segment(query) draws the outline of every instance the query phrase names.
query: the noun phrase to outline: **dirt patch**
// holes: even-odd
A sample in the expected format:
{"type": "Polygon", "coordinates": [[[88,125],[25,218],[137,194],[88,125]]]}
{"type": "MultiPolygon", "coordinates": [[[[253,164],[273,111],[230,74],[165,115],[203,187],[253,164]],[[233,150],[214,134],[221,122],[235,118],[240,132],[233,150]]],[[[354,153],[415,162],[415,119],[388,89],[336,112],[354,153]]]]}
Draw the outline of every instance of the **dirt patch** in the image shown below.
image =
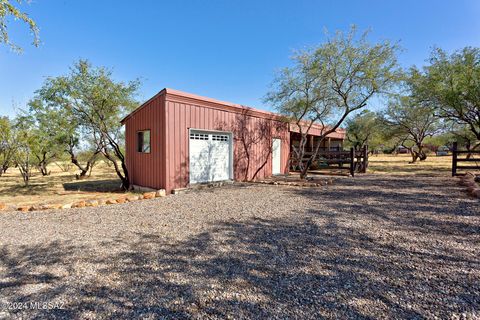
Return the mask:
{"type": "Polygon", "coordinates": [[[29,186],[25,186],[17,169],[11,167],[0,179],[0,203],[4,203],[12,206],[21,206],[47,204],[65,204],[91,199],[104,200],[117,197],[123,193],[120,189],[120,181],[117,177],[113,169],[102,162],[94,168],[91,176],[83,180],[76,180],[75,175],[76,171],[72,168],[66,172],[62,171],[59,166],[51,165],[47,169],[52,173],[48,176],[43,176],[38,172],[34,170],[29,186]]]}

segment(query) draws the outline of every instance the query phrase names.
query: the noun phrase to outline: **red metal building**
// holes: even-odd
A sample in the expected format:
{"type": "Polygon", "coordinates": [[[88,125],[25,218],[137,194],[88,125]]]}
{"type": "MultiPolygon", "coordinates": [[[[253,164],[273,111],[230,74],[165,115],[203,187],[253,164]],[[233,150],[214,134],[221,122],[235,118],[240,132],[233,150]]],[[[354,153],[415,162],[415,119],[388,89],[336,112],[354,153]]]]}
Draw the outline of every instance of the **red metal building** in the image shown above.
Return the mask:
{"type": "MultiPolygon", "coordinates": [[[[126,128],[126,159],[128,171],[133,185],[165,190],[169,194],[173,189],[186,187],[190,184],[226,180],[262,179],[275,174],[287,174],[289,170],[289,158],[291,143],[295,143],[299,134],[286,123],[276,114],[169,89],[164,89],[122,120],[126,128]]],[[[344,130],[340,129],[329,136],[325,143],[326,148],[341,146],[345,136],[344,130]]],[[[320,135],[321,127],[316,126],[310,130],[312,147],[316,136],[320,135]]]]}

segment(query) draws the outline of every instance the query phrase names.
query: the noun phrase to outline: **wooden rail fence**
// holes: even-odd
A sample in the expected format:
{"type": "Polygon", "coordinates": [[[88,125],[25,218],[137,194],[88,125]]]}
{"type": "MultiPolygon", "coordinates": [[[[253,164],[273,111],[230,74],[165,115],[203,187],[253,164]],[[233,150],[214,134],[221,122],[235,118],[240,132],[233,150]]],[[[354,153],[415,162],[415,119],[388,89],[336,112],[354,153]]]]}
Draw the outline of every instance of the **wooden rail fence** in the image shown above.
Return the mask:
{"type": "MultiPolygon", "coordinates": [[[[314,159],[312,160],[314,167],[318,167],[318,170],[325,169],[348,170],[352,177],[356,174],[354,172],[365,173],[368,167],[368,147],[366,146],[360,150],[354,150],[354,148],[350,148],[350,150],[339,150],[319,151],[314,159]]],[[[313,154],[313,152],[305,152],[302,162],[308,162],[313,154]]],[[[292,160],[291,167],[294,169],[298,168],[298,160],[292,160]]],[[[295,159],[292,153],[291,159],[295,159]]]]}
{"type": "Polygon", "coordinates": [[[458,150],[458,143],[454,141],[452,149],[452,176],[457,176],[457,169],[464,170],[480,170],[480,150],[469,150],[471,151],[463,150],[458,150]],[[461,162],[465,162],[469,165],[460,165],[457,163],[463,163],[461,162]],[[458,158],[463,155],[467,156],[465,157],[458,158]],[[473,156],[473,158],[468,156],[468,155],[473,156]]]}

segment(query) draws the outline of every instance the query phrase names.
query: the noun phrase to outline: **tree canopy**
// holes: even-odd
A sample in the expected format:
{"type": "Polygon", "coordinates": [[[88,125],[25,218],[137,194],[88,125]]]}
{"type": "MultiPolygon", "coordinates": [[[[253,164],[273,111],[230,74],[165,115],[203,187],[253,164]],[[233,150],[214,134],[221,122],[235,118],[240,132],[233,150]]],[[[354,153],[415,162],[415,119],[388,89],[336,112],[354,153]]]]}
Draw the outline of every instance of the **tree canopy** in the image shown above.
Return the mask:
{"type": "Polygon", "coordinates": [[[444,51],[440,49],[436,49],[432,54],[430,60],[430,65],[425,67],[418,81],[413,88],[416,95],[433,106],[437,115],[445,119],[458,124],[466,126],[475,136],[477,140],[480,140],[480,48],[467,47],[449,55],[444,51]]]}
{"type": "Polygon", "coordinates": [[[11,48],[16,51],[21,51],[21,48],[15,44],[10,40],[8,29],[9,19],[19,20],[27,24],[33,36],[33,45],[38,46],[40,42],[39,39],[39,30],[34,20],[28,16],[28,14],[24,12],[20,9],[20,5],[30,1],[14,0],[15,1],[8,0],[0,0],[0,43],[4,43],[11,48]],[[16,5],[12,3],[16,2],[16,5]]]}
{"type": "Polygon", "coordinates": [[[78,132],[74,128],[80,126],[89,133],[96,150],[102,153],[113,165],[120,179],[124,188],[128,189],[130,185],[129,178],[122,146],[124,137],[120,121],[124,116],[132,111],[139,104],[135,99],[140,83],[137,79],[127,83],[114,81],[111,70],[101,67],[95,67],[85,60],[79,60],[71,69],[69,74],[53,78],[48,78],[42,88],[37,91],[37,100],[41,100],[45,107],[44,113],[50,110],[72,120],[62,124],[69,130],[65,131],[70,134],[69,139],[78,139],[78,132]]]}

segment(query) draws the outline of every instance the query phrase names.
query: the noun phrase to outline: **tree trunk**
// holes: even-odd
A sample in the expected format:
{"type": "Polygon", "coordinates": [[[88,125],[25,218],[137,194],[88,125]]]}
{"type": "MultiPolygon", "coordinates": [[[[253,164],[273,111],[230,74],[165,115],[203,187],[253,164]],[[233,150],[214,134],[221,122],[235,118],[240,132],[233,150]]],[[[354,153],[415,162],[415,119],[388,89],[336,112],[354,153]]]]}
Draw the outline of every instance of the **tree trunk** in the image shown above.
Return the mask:
{"type": "Polygon", "coordinates": [[[419,144],[421,145],[418,145],[418,154],[420,161],[423,161],[427,159],[427,155],[426,154],[423,150],[423,145],[419,144]]]}
{"type": "Polygon", "coordinates": [[[18,166],[20,172],[25,185],[26,186],[30,185],[29,184],[29,180],[30,176],[29,169],[26,167],[24,167],[21,165],[18,166]]]}
{"type": "Polygon", "coordinates": [[[40,161],[38,165],[38,170],[41,172],[42,176],[48,176],[49,174],[46,163],[44,162],[46,161],[40,161]]]}
{"type": "Polygon", "coordinates": [[[311,159],[308,159],[307,163],[306,164],[303,168],[300,174],[300,179],[306,179],[308,175],[308,169],[310,168],[311,164],[311,159]]]}
{"type": "Polygon", "coordinates": [[[49,174],[47,167],[47,153],[43,151],[41,159],[37,154],[36,157],[38,159],[38,163],[37,167],[40,172],[42,175],[43,176],[48,176],[49,174]]]}
{"type": "Polygon", "coordinates": [[[108,152],[104,149],[102,153],[112,164],[117,175],[120,179],[122,184],[121,183],[121,188],[124,190],[130,190],[131,187],[128,174],[128,170],[125,163],[124,159],[120,159],[121,163],[121,167],[123,171],[123,174],[115,159],[111,156],[109,152],[108,152]]]}
{"type": "Polygon", "coordinates": [[[7,165],[9,164],[3,164],[0,168],[0,177],[5,173],[6,173],[7,170],[9,166],[7,165]]]}
{"type": "Polygon", "coordinates": [[[310,167],[315,160],[319,151],[321,143],[322,143],[325,138],[325,135],[321,136],[320,135],[320,139],[318,139],[318,141],[315,147],[315,149],[313,153],[309,158],[305,166],[301,172],[300,178],[302,179],[306,179],[308,174],[308,171],[310,167]]]}
{"type": "Polygon", "coordinates": [[[71,155],[71,162],[76,166],[77,166],[80,171],[80,173],[76,175],[77,179],[81,179],[85,178],[87,174],[93,167],[94,157],[100,152],[96,152],[86,161],[86,166],[82,166],[76,157],[72,152],[71,155]]]}
{"type": "Polygon", "coordinates": [[[302,180],[305,176],[306,177],[305,169],[306,167],[304,165],[303,160],[305,153],[305,145],[307,141],[307,139],[306,134],[305,134],[300,133],[300,137],[301,135],[298,148],[292,145],[293,151],[294,154],[297,161],[297,165],[300,172],[300,176],[302,180]]]}
{"type": "MultiPolygon", "coordinates": [[[[129,177],[128,172],[128,168],[127,170],[126,164],[124,160],[121,160],[121,164],[124,174],[122,180],[122,189],[127,190],[131,190],[132,186],[131,186],[129,177]]],[[[117,171],[117,176],[119,173],[119,171],[117,171]]]]}
{"type": "Polygon", "coordinates": [[[20,163],[17,162],[17,166],[20,172],[25,185],[26,186],[30,185],[29,184],[30,172],[30,158],[28,153],[24,162],[20,163]]]}
{"type": "Polygon", "coordinates": [[[414,162],[415,164],[417,160],[419,156],[419,155],[417,151],[413,150],[413,148],[410,148],[410,152],[412,157],[412,161],[410,163],[414,164],[414,162]]]}

